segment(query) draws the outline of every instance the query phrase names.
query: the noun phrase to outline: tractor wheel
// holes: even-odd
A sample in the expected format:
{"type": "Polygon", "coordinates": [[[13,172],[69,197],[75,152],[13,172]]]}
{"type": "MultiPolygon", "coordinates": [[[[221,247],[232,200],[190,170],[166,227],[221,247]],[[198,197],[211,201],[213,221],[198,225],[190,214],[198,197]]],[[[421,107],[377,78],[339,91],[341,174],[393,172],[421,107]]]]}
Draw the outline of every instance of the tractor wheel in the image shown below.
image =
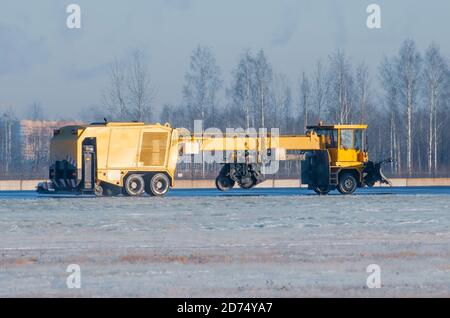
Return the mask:
{"type": "Polygon", "coordinates": [[[143,194],[145,188],[145,184],[144,180],[142,176],[137,174],[131,174],[133,175],[129,175],[125,181],[124,186],[124,194],[130,196],[139,196],[143,194]]]}
{"type": "Polygon", "coordinates": [[[339,183],[337,188],[340,193],[346,195],[351,194],[356,190],[357,186],[357,182],[355,178],[352,174],[348,173],[344,173],[339,179],[339,183]]]}
{"type": "Polygon", "coordinates": [[[162,196],[168,192],[170,185],[170,181],[168,177],[164,174],[162,173],[158,173],[149,178],[149,179],[145,186],[145,191],[151,196],[162,196]]]}
{"type": "Polygon", "coordinates": [[[216,188],[221,191],[228,191],[228,190],[233,188],[236,182],[228,177],[225,177],[220,175],[216,178],[215,182],[216,188]]]}
{"type": "Polygon", "coordinates": [[[257,182],[256,177],[252,176],[251,179],[251,181],[243,183],[240,183],[239,186],[243,189],[250,189],[257,185],[256,184],[257,182]]]}
{"type": "Polygon", "coordinates": [[[313,189],[314,191],[315,192],[320,195],[327,195],[330,191],[330,190],[328,186],[317,186],[313,189]]]}

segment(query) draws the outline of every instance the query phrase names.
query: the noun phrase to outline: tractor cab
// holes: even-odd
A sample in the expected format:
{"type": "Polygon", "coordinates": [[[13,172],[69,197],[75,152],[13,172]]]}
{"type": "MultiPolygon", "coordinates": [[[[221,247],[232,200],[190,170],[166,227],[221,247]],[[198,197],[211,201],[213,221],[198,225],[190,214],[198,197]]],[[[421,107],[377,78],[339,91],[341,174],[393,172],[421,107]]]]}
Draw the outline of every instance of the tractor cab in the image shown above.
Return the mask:
{"type": "Polygon", "coordinates": [[[314,150],[307,153],[304,160],[302,161],[301,172],[302,183],[307,184],[309,188],[320,194],[325,194],[332,190],[336,189],[343,194],[352,194],[357,187],[372,186],[377,182],[390,184],[381,171],[381,165],[389,160],[385,160],[375,163],[368,160],[368,155],[365,144],[365,132],[368,125],[355,125],[351,124],[339,125],[324,125],[320,124],[316,126],[308,126],[308,134],[315,133],[319,138],[320,146],[320,150],[314,150]]]}
{"type": "Polygon", "coordinates": [[[330,164],[333,166],[349,166],[360,165],[363,163],[368,161],[368,154],[365,148],[365,130],[367,129],[367,125],[319,125],[315,126],[309,126],[307,127],[309,131],[314,131],[319,136],[321,143],[321,149],[327,149],[330,156],[330,164]]]}

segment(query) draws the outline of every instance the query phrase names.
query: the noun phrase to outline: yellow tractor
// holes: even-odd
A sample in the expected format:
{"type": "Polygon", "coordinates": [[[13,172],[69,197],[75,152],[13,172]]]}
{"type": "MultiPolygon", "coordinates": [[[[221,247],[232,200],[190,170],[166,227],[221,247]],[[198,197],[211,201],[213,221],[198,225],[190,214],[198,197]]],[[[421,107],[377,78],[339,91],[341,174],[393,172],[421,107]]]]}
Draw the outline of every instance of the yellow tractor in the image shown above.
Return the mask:
{"type": "Polygon", "coordinates": [[[270,153],[265,160],[301,160],[301,183],[309,186],[307,187],[319,194],[326,194],[336,189],[343,194],[351,194],[359,187],[372,186],[377,182],[391,184],[382,173],[381,166],[391,160],[386,160],[376,163],[369,161],[365,141],[365,132],[368,125],[319,125],[315,126],[308,126],[307,135],[254,137],[246,136],[236,140],[236,136],[226,136],[221,139],[202,136],[193,140],[202,140],[199,147],[201,151],[210,150],[222,150],[234,152],[240,151],[253,151],[258,159],[248,163],[246,158],[242,160],[232,160],[224,164],[216,180],[216,187],[220,190],[225,191],[232,188],[237,184],[242,188],[247,189],[251,188],[264,180],[260,170],[264,160],[257,156],[261,154],[270,153]],[[289,152],[302,152],[301,156],[289,153],[289,152]],[[233,143],[233,139],[238,141],[233,143]]]}
{"type": "Polygon", "coordinates": [[[371,187],[377,182],[385,183],[390,185],[390,183],[382,173],[381,166],[385,163],[390,161],[390,159],[375,163],[369,160],[367,151],[365,133],[368,125],[318,125],[316,126],[308,126],[308,133],[314,133],[318,135],[320,139],[321,149],[308,152],[301,166],[301,179],[303,184],[308,184],[308,188],[313,190],[319,194],[326,194],[331,190],[337,189],[341,194],[351,194],[359,187],[367,186],[371,187]]]}
{"type": "Polygon", "coordinates": [[[233,188],[236,184],[245,189],[252,188],[264,180],[264,168],[267,163],[283,160],[301,160],[301,182],[319,194],[325,194],[334,189],[344,194],[353,193],[357,187],[370,186],[377,182],[389,183],[381,172],[381,166],[384,162],[374,163],[368,160],[364,136],[367,125],[327,125],[309,126],[306,135],[282,136],[266,134],[262,135],[243,133],[218,135],[204,134],[185,134],[183,130],[173,128],[168,124],[163,125],[157,124],[152,125],[138,122],[106,122],[80,126],[68,126],[55,130],[50,145],[50,158],[49,181],[41,182],[37,188],[38,192],[45,193],[65,192],[78,193],[93,193],[98,196],[113,196],[121,194],[128,196],[139,196],[146,193],[152,196],[163,196],[174,184],[174,179],[178,158],[183,155],[195,155],[207,153],[224,154],[214,157],[224,164],[216,180],[216,187],[223,191],[233,188]]]}

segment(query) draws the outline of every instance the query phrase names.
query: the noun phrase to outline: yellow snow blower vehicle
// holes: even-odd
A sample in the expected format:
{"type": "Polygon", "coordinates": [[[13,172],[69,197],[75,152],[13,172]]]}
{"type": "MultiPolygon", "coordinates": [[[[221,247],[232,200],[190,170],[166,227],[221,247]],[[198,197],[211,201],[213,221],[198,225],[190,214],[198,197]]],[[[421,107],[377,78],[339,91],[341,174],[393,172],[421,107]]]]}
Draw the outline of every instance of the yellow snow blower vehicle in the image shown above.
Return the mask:
{"type": "Polygon", "coordinates": [[[113,196],[121,194],[128,196],[138,196],[146,193],[152,196],[163,196],[173,185],[178,157],[184,155],[192,155],[209,152],[223,152],[220,161],[224,164],[216,179],[216,187],[223,191],[233,188],[236,184],[245,189],[252,188],[264,180],[264,163],[276,160],[301,160],[301,182],[320,195],[336,189],[343,194],[352,194],[358,187],[373,186],[376,182],[389,183],[380,170],[385,161],[376,163],[369,161],[365,143],[365,131],[368,125],[325,125],[309,126],[306,135],[276,135],[226,134],[219,136],[204,134],[183,135],[182,130],[173,128],[168,124],[147,124],[139,122],[105,122],[79,126],[68,126],[55,130],[50,145],[50,156],[49,181],[41,182],[37,188],[40,193],[93,193],[98,196],[113,196]]]}

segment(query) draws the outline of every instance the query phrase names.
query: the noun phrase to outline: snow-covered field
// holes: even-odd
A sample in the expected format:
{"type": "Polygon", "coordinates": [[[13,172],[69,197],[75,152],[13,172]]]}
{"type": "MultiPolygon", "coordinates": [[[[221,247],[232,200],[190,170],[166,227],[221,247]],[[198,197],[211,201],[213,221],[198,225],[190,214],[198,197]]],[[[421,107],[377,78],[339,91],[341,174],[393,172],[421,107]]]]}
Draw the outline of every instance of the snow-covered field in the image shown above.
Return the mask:
{"type": "Polygon", "coordinates": [[[72,297],[76,296],[235,297],[254,297],[352,296],[363,297],[388,296],[450,296],[450,188],[414,188],[410,189],[369,189],[352,196],[331,195],[318,197],[306,190],[290,189],[256,189],[245,192],[237,190],[224,195],[214,190],[175,190],[166,198],[96,198],[90,197],[62,198],[38,197],[34,192],[0,192],[0,296],[55,296],[72,297]],[[81,271],[81,289],[69,289],[66,285],[68,264],[79,264],[81,271]],[[366,286],[367,268],[372,263],[381,267],[381,288],[370,289],[366,286]]]}

